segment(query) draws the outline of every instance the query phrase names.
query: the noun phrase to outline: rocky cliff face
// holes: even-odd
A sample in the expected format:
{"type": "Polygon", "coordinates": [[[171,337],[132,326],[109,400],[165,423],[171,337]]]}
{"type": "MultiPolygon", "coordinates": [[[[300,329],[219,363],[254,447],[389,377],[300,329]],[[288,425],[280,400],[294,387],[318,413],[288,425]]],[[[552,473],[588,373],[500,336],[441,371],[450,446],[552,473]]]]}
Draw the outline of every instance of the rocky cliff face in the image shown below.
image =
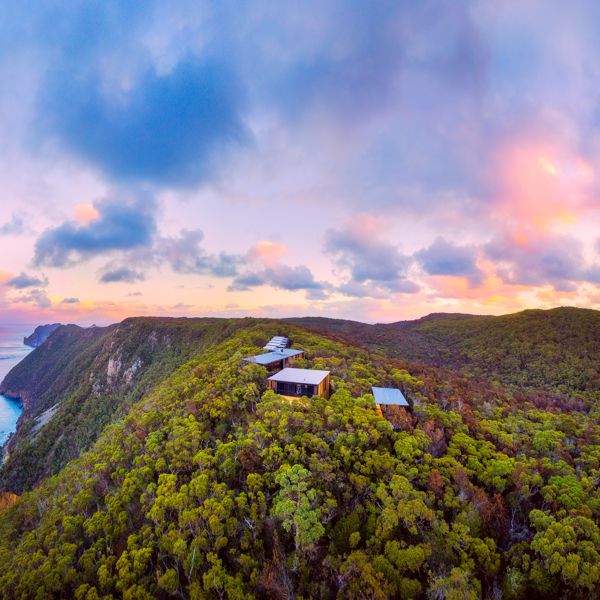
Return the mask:
{"type": "Polygon", "coordinates": [[[53,324],[49,324],[38,326],[31,335],[24,338],[23,343],[28,346],[36,348],[42,345],[51,334],[61,326],[60,322],[53,324]]]}

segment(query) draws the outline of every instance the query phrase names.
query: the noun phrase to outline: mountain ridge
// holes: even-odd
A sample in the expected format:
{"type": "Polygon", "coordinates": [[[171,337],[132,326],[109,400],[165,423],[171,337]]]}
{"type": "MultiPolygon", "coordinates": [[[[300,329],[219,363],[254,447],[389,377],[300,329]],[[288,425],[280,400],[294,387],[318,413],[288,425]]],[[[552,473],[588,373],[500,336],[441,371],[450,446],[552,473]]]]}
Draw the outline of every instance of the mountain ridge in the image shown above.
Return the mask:
{"type": "Polygon", "coordinates": [[[597,360],[600,355],[600,311],[570,307],[561,307],[547,310],[531,309],[499,316],[432,314],[420,319],[383,324],[368,324],[322,318],[294,318],[287,321],[337,335],[355,344],[395,357],[408,359],[436,367],[445,368],[481,378],[499,381],[506,385],[566,393],[583,394],[596,401],[600,400],[600,368],[597,360]]]}

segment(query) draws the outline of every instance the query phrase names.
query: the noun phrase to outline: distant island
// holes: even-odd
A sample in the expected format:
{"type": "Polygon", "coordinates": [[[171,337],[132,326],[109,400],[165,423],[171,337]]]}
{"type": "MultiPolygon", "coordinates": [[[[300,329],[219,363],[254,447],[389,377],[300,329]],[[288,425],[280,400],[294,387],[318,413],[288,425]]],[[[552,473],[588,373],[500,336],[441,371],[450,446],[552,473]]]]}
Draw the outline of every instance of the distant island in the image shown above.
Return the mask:
{"type": "Polygon", "coordinates": [[[61,326],[61,323],[50,324],[42,325],[38,326],[31,335],[24,338],[23,343],[28,346],[35,348],[39,346],[44,343],[47,338],[57,329],[61,326]]]}

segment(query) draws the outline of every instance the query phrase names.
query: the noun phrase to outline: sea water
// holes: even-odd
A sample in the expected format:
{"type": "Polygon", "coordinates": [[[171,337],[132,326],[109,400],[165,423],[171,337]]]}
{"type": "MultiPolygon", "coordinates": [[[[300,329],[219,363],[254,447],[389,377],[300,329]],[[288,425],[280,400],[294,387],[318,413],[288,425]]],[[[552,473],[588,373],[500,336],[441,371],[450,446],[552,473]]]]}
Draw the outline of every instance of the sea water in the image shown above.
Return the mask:
{"type": "MultiPolygon", "coordinates": [[[[23,338],[34,330],[31,325],[4,325],[0,324],[0,382],[4,379],[5,375],[33,349],[23,344],[23,338]]],[[[17,421],[22,411],[22,407],[20,401],[7,398],[0,394],[0,447],[4,444],[8,438],[16,429],[17,421]]]]}

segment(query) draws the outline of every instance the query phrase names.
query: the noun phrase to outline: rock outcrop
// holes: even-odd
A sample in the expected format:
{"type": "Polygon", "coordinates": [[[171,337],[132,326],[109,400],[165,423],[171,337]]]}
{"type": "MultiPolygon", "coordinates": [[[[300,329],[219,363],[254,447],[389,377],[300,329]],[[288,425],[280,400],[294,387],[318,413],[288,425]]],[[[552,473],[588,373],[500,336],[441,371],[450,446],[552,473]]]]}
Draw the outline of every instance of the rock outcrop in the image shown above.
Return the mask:
{"type": "Polygon", "coordinates": [[[43,344],[50,335],[57,329],[62,325],[59,322],[54,324],[49,324],[38,326],[31,335],[24,338],[23,343],[28,346],[36,348],[43,344]]]}

